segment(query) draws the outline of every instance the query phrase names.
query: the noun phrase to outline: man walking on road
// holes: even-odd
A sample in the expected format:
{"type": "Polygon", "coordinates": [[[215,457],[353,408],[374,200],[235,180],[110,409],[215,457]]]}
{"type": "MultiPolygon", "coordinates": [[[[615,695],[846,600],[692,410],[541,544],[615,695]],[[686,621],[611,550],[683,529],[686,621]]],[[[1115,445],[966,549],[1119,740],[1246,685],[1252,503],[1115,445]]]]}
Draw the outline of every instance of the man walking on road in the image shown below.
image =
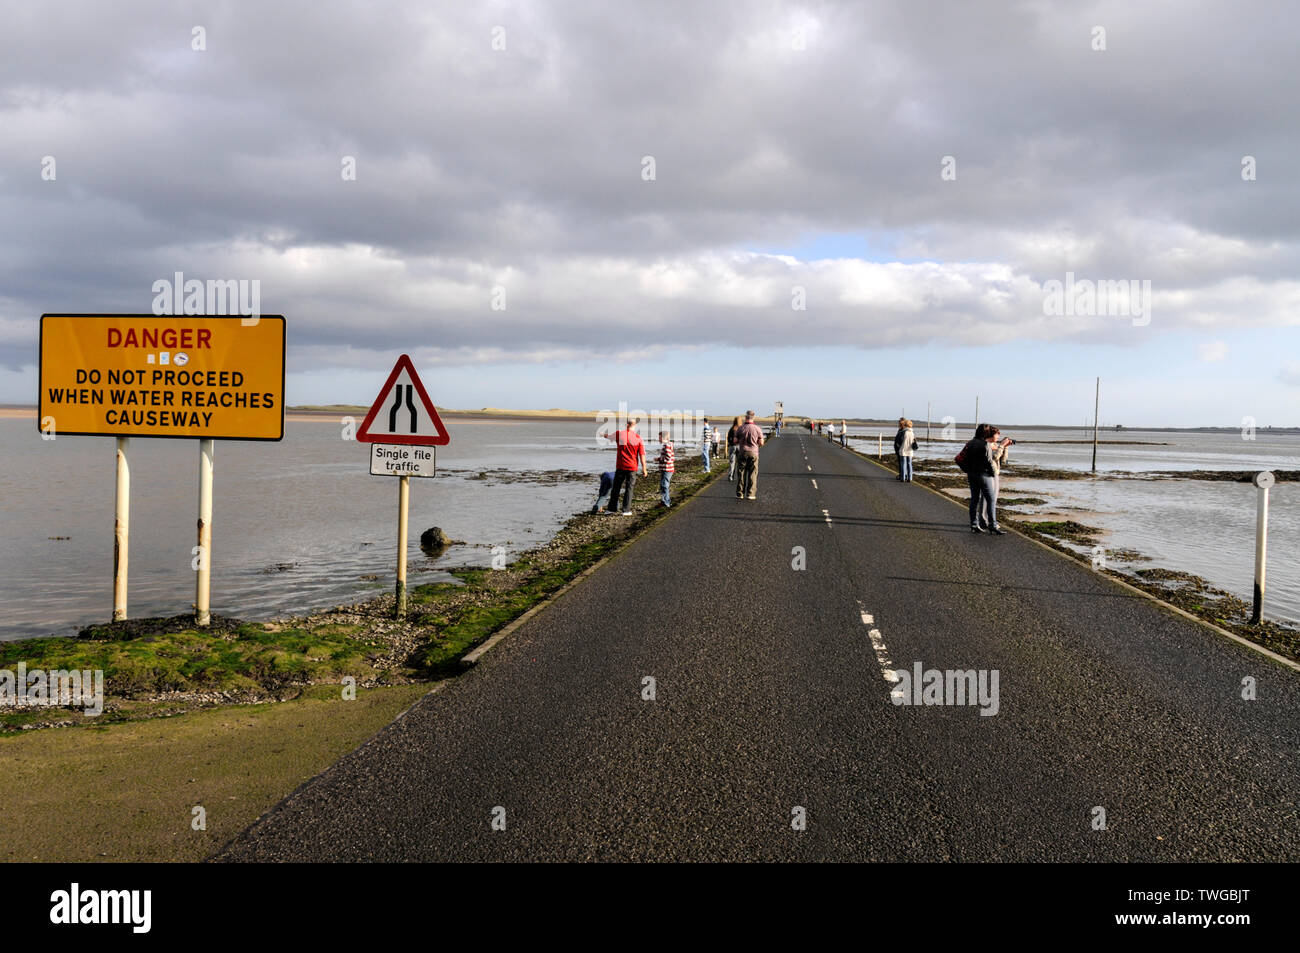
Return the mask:
{"type": "Polygon", "coordinates": [[[712,429],[707,418],[703,418],[700,442],[703,469],[707,472],[711,469],[710,452],[713,435],[712,429]]]}
{"type": "Polygon", "coordinates": [[[765,442],[761,428],[754,421],[755,413],[752,409],[746,412],[745,423],[737,430],[736,440],[738,480],[737,491],[737,498],[756,499],[757,475],[759,449],[765,442]]]}
{"type": "Polygon", "coordinates": [[[615,477],[608,512],[618,513],[620,490],[625,488],[623,515],[628,516],[632,515],[632,499],[638,468],[643,476],[647,474],[644,443],[637,432],[638,419],[634,418],[629,421],[627,429],[614,432],[617,449],[615,477]]]}

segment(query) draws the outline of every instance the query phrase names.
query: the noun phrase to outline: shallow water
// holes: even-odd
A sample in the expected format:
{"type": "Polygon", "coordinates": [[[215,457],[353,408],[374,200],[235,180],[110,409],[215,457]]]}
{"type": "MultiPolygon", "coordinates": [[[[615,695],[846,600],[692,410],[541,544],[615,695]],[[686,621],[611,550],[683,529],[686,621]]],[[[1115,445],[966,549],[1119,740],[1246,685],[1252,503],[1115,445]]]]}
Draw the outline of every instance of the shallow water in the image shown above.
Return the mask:
{"type": "MultiPolygon", "coordinates": [[[[368,474],[367,446],[342,440],[340,422],[288,422],[282,443],[218,442],[215,452],[212,603],[215,613],[257,618],[322,608],[390,590],[394,580],[397,480],[368,474]]],[[[114,476],[114,440],[71,436],[43,442],[29,419],[0,420],[0,640],[70,632],[111,616],[114,476]]],[[[452,445],[438,450],[439,477],[412,481],[409,562],[411,583],[442,579],[450,566],[489,564],[494,546],[504,547],[508,558],[548,540],[569,517],[594,501],[598,473],[613,466],[613,451],[597,449],[594,422],[461,423],[452,420],[452,445]],[[434,524],[467,543],[432,559],[418,548],[418,533],[434,524]],[[546,470],[590,474],[589,481],[556,481],[546,470]],[[534,474],[525,483],[502,480],[490,470],[534,474]]],[[[1007,495],[1032,493],[1081,510],[1075,518],[1108,530],[1107,548],[1134,548],[1156,558],[1150,565],[1193,572],[1249,600],[1253,569],[1254,489],[1248,485],[1184,480],[1018,481],[1008,480],[1007,495]]],[[[197,502],[197,441],[135,440],[132,445],[131,616],[173,615],[192,610],[195,580],[191,565],[197,502]]],[[[1156,447],[1104,447],[1098,464],[1106,469],[1300,469],[1300,437],[1260,437],[1252,443],[1230,436],[1125,431],[1121,439],[1163,443],[1156,447]]],[[[1272,491],[1268,616],[1294,621],[1300,616],[1300,486],[1282,483],[1272,491]]],[[[1087,469],[1091,446],[1025,442],[1013,448],[1014,461],[1063,469],[1087,469]]],[[[1022,431],[1025,440],[1090,439],[1085,431],[1022,431]]],[[[936,443],[929,455],[948,461],[960,445],[936,443]]],[[[679,455],[695,452],[692,445],[679,445],[679,455]]]]}
{"type": "MultiPolygon", "coordinates": [[[[398,479],[368,474],[368,446],[342,440],[340,423],[327,419],[320,422],[287,422],[285,439],[278,443],[217,442],[214,457],[212,609],[221,614],[256,617],[327,607],[392,588],[395,570],[398,479]]],[[[0,640],[74,632],[79,626],[111,618],[115,443],[112,438],[65,437],[43,442],[28,419],[0,419],[0,640]]],[[[494,545],[504,547],[508,559],[549,539],[572,514],[595,500],[597,473],[612,467],[613,451],[596,449],[593,423],[544,422],[461,424],[449,421],[453,443],[438,450],[438,477],[411,480],[409,571],[412,584],[446,577],[440,570],[464,564],[487,565],[494,545]],[[483,470],[516,471],[572,470],[593,474],[589,481],[473,479],[483,470]],[[431,560],[418,546],[419,533],[435,524],[470,546],[452,546],[441,558],[431,560]]],[[[197,440],[135,439],[130,448],[132,489],[129,611],[132,618],[192,611],[195,584],[191,564],[197,514],[197,440]]]]}
{"type": "MultiPolygon", "coordinates": [[[[1016,464],[1062,470],[1089,471],[1091,464],[1091,430],[1007,430],[1005,435],[1024,439],[1012,448],[1002,496],[1035,496],[1049,500],[1048,506],[1024,508],[1026,512],[1056,512],[1106,531],[1105,549],[1134,549],[1153,559],[1130,568],[1167,568],[1193,573],[1247,601],[1252,601],[1257,490],[1249,484],[1215,481],[1149,478],[1054,480],[1015,479],[1016,464]],[[1085,443],[1058,443],[1054,441],[1089,441],[1085,443]]],[[[1300,469],[1300,435],[1257,432],[1254,440],[1244,440],[1239,433],[1194,433],[1128,430],[1103,434],[1101,440],[1141,441],[1152,445],[1099,445],[1098,474],[1159,471],[1300,469]]],[[[1300,623],[1300,484],[1280,482],[1270,492],[1268,564],[1265,617],[1300,623]]],[[[933,428],[934,445],[923,444],[917,456],[957,472],[951,462],[962,442],[940,442],[938,428],[933,428]]],[[[884,433],[885,453],[892,453],[892,434],[884,433]]],[[[863,428],[860,432],[873,438],[878,432],[863,428]]],[[[864,444],[869,453],[874,447],[869,439],[864,444]]]]}

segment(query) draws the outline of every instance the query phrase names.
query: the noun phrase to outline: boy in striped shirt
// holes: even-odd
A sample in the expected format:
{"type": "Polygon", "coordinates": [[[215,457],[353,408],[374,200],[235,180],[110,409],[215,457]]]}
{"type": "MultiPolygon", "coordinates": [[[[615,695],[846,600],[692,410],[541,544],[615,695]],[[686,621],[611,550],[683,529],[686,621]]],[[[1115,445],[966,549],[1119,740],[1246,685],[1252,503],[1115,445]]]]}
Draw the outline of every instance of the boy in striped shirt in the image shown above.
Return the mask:
{"type": "Polygon", "coordinates": [[[671,507],[670,492],[670,482],[675,469],[675,451],[668,431],[660,431],[659,436],[662,445],[657,458],[657,464],[661,477],[660,482],[661,500],[660,505],[664,507],[671,507]]]}

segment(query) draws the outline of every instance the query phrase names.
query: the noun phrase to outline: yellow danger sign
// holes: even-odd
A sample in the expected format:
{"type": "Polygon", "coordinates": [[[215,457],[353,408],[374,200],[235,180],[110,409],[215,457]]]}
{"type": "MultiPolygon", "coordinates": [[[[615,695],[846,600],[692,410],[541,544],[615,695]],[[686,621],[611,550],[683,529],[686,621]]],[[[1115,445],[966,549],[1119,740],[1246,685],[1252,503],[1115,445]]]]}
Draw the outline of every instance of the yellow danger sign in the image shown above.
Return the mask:
{"type": "Polygon", "coordinates": [[[285,360],[285,319],[281,317],[44,314],[41,319],[38,429],[58,435],[98,435],[217,439],[278,440],[282,439],[285,360]]]}

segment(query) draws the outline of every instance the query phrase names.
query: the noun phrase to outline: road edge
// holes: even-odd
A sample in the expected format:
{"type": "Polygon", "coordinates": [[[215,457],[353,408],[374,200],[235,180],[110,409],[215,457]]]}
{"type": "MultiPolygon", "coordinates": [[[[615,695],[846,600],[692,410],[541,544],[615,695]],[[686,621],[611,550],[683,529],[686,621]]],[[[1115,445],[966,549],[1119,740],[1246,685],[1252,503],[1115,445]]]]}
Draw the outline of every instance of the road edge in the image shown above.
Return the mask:
{"type": "Polygon", "coordinates": [[[633,534],[611,551],[583,570],[559,589],[549,595],[486,639],[471,651],[462,656],[459,661],[464,669],[475,667],[481,657],[536,615],[547,608],[606,564],[623,553],[631,546],[640,540],[644,539],[677,516],[706,490],[711,487],[722,474],[720,467],[717,473],[710,477],[683,501],[670,508],[671,512],[642,531],[633,534]]]}

